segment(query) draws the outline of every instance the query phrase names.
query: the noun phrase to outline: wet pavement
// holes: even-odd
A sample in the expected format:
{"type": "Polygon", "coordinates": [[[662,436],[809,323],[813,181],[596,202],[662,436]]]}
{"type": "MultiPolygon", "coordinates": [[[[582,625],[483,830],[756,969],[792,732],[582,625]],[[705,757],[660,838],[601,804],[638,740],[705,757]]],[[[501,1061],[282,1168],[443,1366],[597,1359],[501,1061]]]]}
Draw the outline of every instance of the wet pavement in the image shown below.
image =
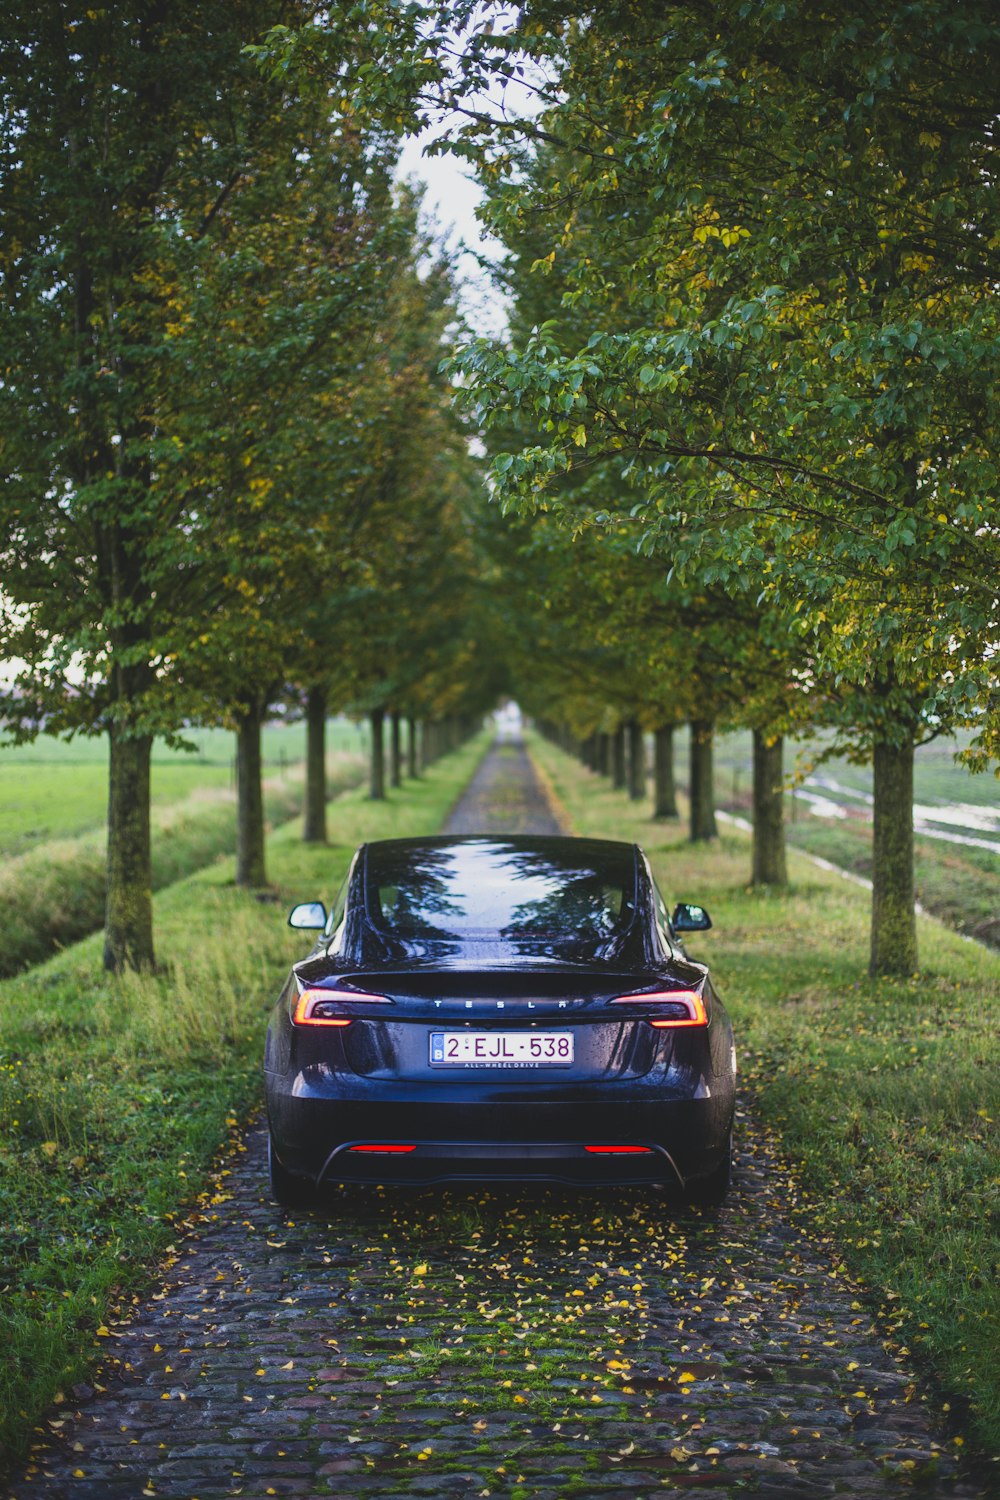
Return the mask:
{"type": "Polygon", "coordinates": [[[454,835],[472,835],[482,833],[515,833],[560,834],[562,830],[549,803],[546,792],[520,738],[499,739],[482,761],[470,784],[450,814],[442,831],[454,835]]]}

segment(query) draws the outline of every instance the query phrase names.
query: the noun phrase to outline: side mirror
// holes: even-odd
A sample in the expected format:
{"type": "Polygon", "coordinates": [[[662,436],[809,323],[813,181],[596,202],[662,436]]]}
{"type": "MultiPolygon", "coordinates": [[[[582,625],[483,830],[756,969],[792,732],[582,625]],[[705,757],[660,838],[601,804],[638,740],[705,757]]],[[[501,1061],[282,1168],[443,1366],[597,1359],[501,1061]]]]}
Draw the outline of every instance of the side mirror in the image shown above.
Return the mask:
{"type": "Polygon", "coordinates": [[[296,905],[291,911],[288,918],[288,925],[296,929],[321,930],[325,927],[327,919],[327,912],[323,903],[314,901],[296,905]]]}
{"type": "Polygon", "coordinates": [[[698,905],[683,902],[677,904],[672,915],[671,922],[672,926],[677,933],[684,932],[702,931],[710,929],[713,924],[706,910],[698,905]]]}

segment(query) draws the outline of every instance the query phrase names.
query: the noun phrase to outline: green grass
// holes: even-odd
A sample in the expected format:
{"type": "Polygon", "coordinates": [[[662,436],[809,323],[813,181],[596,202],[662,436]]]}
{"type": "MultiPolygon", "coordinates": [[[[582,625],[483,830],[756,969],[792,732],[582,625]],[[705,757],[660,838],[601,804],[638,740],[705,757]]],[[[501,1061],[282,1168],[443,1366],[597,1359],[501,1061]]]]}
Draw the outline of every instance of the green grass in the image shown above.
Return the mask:
{"type": "MultiPolygon", "coordinates": [[[[106,737],[77,737],[69,742],[41,735],[33,744],[0,747],[0,779],[4,792],[0,807],[0,856],[13,857],[53,839],[64,840],[101,827],[106,819],[108,754],[106,737]]],[[[151,783],[153,806],[164,806],[188,797],[196,790],[231,788],[233,784],[234,736],[226,730],[210,729],[188,731],[194,751],[174,750],[158,740],[154,747],[151,783]]],[[[306,728],[300,723],[267,725],[262,733],[265,776],[277,776],[304,761],[306,728]]],[[[328,750],[337,753],[362,752],[366,732],[342,719],[328,723],[328,750]]]]}
{"type": "Polygon", "coordinates": [[[704,902],[717,926],[688,944],[693,956],[710,960],[736,1024],[744,1091],[763,1120],[775,1128],[798,1168],[818,1234],[833,1235],[851,1272],[861,1278],[887,1329],[931,1371],[954,1409],[967,1408],[972,1429],[987,1453],[1000,1454],[1000,1234],[1000,1175],[997,1146],[1000,1099],[996,1040],[1000,1024],[1000,957],[927,919],[919,920],[921,972],[905,982],[867,978],[869,899],[864,891],[790,853],[790,888],[780,894],[749,889],[749,836],[729,831],[709,846],[687,844],[683,825],[655,822],[607,784],[546,743],[531,746],[579,833],[635,840],[645,847],[667,899],[704,902]]]}
{"type": "MultiPolygon", "coordinates": [[[[5,862],[0,871],[0,977],[12,976],[103,925],[105,897],[105,837],[103,828],[71,839],[51,840],[5,862]]],[[[213,789],[200,787],[182,801],[152,808],[152,868],[154,892],[234,850],[236,837],[235,793],[224,786],[213,789]]],[[[294,817],[301,809],[303,788],[301,766],[265,782],[265,811],[271,825],[294,817]]],[[[330,794],[361,781],[365,763],[359,756],[342,753],[330,758],[328,769],[330,794]]]]}
{"type": "Polygon", "coordinates": [[[188,1212],[205,1206],[217,1187],[210,1170],[213,1158],[258,1102],[261,1053],[266,1016],[288,963],[304,953],[305,939],[285,926],[285,906],[298,899],[333,898],[356,844],[364,839],[431,832],[438,828],[487,745],[483,735],[376,805],[358,790],[345,794],[330,809],[331,846],[303,846],[297,822],[280,828],[269,841],[269,874],[280,890],[282,905],[261,904],[233,886],[231,866],[215,865],[164,890],[155,901],[158,952],[165,974],[113,980],[101,970],[101,936],[95,935],[27,974],[0,984],[0,1345],[0,1450],[10,1462],[23,1454],[40,1415],[62,1386],[81,1380],[101,1354],[101,1328],[145,1288],[188,1212]]]}

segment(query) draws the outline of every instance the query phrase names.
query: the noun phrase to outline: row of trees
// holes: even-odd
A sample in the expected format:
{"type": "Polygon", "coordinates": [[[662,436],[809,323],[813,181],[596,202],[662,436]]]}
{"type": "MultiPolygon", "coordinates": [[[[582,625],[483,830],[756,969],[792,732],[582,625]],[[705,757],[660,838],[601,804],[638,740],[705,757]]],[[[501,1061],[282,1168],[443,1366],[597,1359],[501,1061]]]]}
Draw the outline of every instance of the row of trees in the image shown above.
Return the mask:
{"type": "Polygon", "coordinates": [[[516,309],[510,343],[476,342],[457,361],[478,418],[494,434],[493,478],[501,505],[574,539],[565,571],[554,561],[564,641],[590,640],[596,670],[563,687],[562,707],[585,730],[584,695],[597,699],[595,712],[697,721],[747,724],[775,755],[783,733],[825,724],[836,732],[831,748],[874,760],[873,973],[912,973],[917,964],[912,861],[912,753],[920,740],[965,724],[977,732],[970,760],[981,768],[1000,750],[996,665],[1000,524],[996,374],[1000,350],[996,125],[1000,22],[983,0],[881,0],[875,5],[634,5],[526,4],[504,34],[480,34],[473,69],[535,57],[541,110],[528,121],[469,119],[463,148],[483,166],[490,222],[508,246],[507,274],[516,309]]]}
{"type": "Polygon", "coordinates": [[[510,626],[504,648],[518,700],[553,737],[638,800],[647,796],[645,738],[653,736],[653,817],[676,817],[674,734],[681,725],[689,726],[688,792],[690,837],[696,841],[715,837],[713,742],[716,731],[744,727],[752,730],[754,750],[754,835],[752,877],[756,884],[781,885],[787,879],[782,808],[784,739],[805,723],[792,713],[798,696],[789,693],[790,662],[767,614],[718,590],[696,592],[679,588],[656,558],[639,554],[627,526],[613,533],[585,530],[570,547],[560,518],[544,514],[496,523],[492,555],[504,569],[510,626]]]}
{"type": "MultiPolygon", "coordinates": [[[[1000,754],[996,667],[1000,533],[996,372],[1000,350],[996,123],[1000,26],[990,0],[836,0],[819,10],[807,2],[640,5],[634,1],[528,0],[516,8],[481,0],[391,5],[370,0],[365,13],[382,66],[362,79],[347,108],[356,119],[403,114],[417,123],[448,112],[452,146],[476,165],[488,196],[485,218],[507,247],[506,278],[515,308],[510,342],[476,341],[454,362],[479,424],[491,434],[495,494],[505,509],[561,529],[572,569],[581,567],[585,536],[617,574],[637,619],[615,644],[613,676],[566,686],[564,713],[613,712],[623,695],[622,654],[640,673],[629,714],[695,695],[699,743],[713,720],[732,717],[758,731],[762,756],[789,730],[826,724],[837,732],[830,748],[873,760],[875,797],[871,971],[906,974],[916,967],[912,845],[913,748],[924,738],[963,725],[977,731],[968,759],[982,769],[1000,754]],[[637,594],[622,555],[630,548],[652,561],[650,595],[637,594]],[[512,84],[534,88],[535,106],[522,114],[497,98],[512,84]]],[[[324,19],[296,34],[273,32],[263,53],[271,68],[328,66],[337,30],[324,19]]],[[[585,600],[555,584],[567,613],[561,634],[575,645],[592,620],[585,600]]]]}
{"type": "Polygon", "coordinates": [[[263,879],[256,744],[269,702],[295,684],[317,737],[328,707],[440,715],[487,702],[505,654],[519,696],[585,735],[633,721],[667,738],[677,722],[694,723],[696,832],[714,725],[755,730],[762,879],[781,878],[766,850],[785,735],[826,725],[835,749],[875,760],[875,837],[872,972],[911,973],[917,963],[912,878],[912,756],[920,739],[965,723],[978,731],[970,759],[982,767],[1000,751],[995,664],[998,558],[996,88],[1000,27],[987,0],[765,5],[528,0],[517,10],[491,0],[369,0],[361,7],[200,3],[176,19],[154,6],[68,18],[54,0],[5,25],[1,186],[10,209],[0,263],[5,360],[1,391],[3,651],[27,664],[4,706],[14,728],[110,733],[108,963],[151,962],[147,822],[149,737],[201,718],[229,718],[240,731],[241,879],[263,879]],[[473,341],[447,365],[494,454],[491,485],[511,525],[487,525],[487,562],[471,523],[477,475],[439,367],[452,317],[446,266],[434,266],[390,180],[398,135],[447,110],[452,143],[479,168],[513,306],[510,341],[473,341]],[[527,78],[538,98],[528,118],[495,106],[498,89],[527,78]]]}
{"type": "MultiPolygon", "coordinates": [[[[322,728],[328,711],[344,707],[438,719],[490,690],[475,648],[476,567],[471,518],[481,486],[439,365],[456,325],[449,270],[416,229],[417,203],[393,186],[397,131],[337,118],[326,93],[267,78],[243,49],[277,18],[292,27],[308,20],[310,6],[205,0],[178,10],[141,3],[78,13],[44,0],[28,13],[7,6],[0,16],[0,192],[5,208],[0,261],[0,573],[0,656],[10,660],[0,710],[8,734],[107,733],[110,744],[106,961],[110,968],[154,963],[149,849],[150,750],[155,734],[181,739],[189,723],[228,722],[238,732],[239,881],[265,881],[259,726],[277,699],[298,701],[310,720],[312,837],[322,832],[322,728]]],[[[362,67],[366,37],[355,29],[344,34],[342,66],[362,67]]]]}

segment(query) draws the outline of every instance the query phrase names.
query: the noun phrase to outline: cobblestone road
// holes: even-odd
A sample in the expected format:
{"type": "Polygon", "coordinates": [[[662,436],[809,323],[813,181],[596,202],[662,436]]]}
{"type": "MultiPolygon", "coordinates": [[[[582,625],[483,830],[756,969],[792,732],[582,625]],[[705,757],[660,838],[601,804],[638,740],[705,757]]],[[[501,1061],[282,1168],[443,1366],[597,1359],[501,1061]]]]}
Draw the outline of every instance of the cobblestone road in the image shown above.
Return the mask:
{"type": "MultiPolygon", "coordinates": [[[[704,1500],[802,1500],[813,1496],[905,1497],[913,1488],[934,1500],[987,1494],[955,1471],[956,1445],[936,1424],[929,1401],[907,1370],[884,1351],[830,1244],[818,1243],[793,1177],[751,1121],[741,1117],[736,1185],[722,1211],[700,1211],[648,1193],[466,1188],[334,1194],[313,1212],[289,1214],[270,1205],[265,1186],[265,1134],[258,1123],[224,1170],[216,1200],[186,1237],[160,1291],[130,1324],[112,1330],[110,1362],[95,1393],[84,1387],[54,1413],[29,1474],[9,1492],[20,1500],[300,1496],[475,1496],[511,1500],[580,1496],[614,1500],[688,1491],[704,1500]]],[[[483,772],[505,796],[550,817],[537,787],[503,793],[521,755],[505,748],[483,772]]],[[[489,831],[479,805],[476,831],[489,831]]]]}
{"type": "Polygon", "coordinates": [[[471,782],[446,822],[444,831],[449,834],[512,833],[559,834],[561,829],[546,800],[534,768],[519,738],[499,741],[484,758],[471,782]]]}

